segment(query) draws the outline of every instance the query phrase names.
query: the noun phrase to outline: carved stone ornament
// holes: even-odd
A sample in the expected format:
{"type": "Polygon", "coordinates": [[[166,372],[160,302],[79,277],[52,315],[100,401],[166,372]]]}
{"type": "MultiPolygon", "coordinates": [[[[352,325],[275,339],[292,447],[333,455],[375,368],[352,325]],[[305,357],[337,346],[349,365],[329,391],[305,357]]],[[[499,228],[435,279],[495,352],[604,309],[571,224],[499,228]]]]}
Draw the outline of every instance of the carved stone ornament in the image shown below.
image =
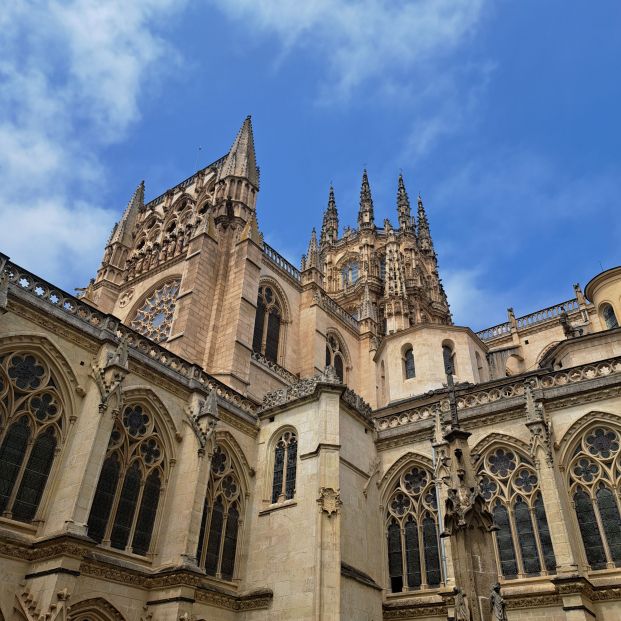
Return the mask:
{"type": "Polygon", "coordinates": [[[119,307],[124,308],[130,302],[133,297],[134,293],[134,289],[130,288],[122,293],[119,298],[119,307]]]}
{"type": "Polygon", "coordinates": [[[7,309],[8,299],[8,294],[9,276],[7,272],[3,271],[0,274],[0,314],[6,313],[7,309]]]}
{"type": "Polygon", "coordinates": [[[108,352],[105,364],[102,366],[94,362],[91,365],[91,376],[95,382],[99,390],[101,396],[99,407],[100,413],[106,412],[112,400],[116,401],[115,406],[115,410],[120,410],[122,401],[121,389],[122,383],[128,372],[128,345],[126,337],[123,336],[114,352],[108,352]]]}
{"type": "Polygon", "coordinates": [[[546,419],[543,403],[535,398],[534,390],[536,389],[536,385],[533,381],[525,383],[525,396],[526,424],[531,434],[529,449],[531,456],[538,464],[540,449],[545,456],[545,460],[548,465],[552,467],[553,461],[553,441],[550,424],[546,419]]]}
{"type": "Polygon", "coordinates": [[[493,518],[490,512],[486,509],[485,502],[481,495],[475,487],[468,487],[463,483],[457,488],[449,488],[446,502],[444,520],[444,531],[441,536],[449,536],[457,530],[476,527],[482,528],[486,531],[494,530],[493,518]]]}
{"type": "Polygon", "coordinates": [[[327,513],[329,518],[334,514],[339,514],[342,503],[340,499],[339,490],[334,490],[333,488],[321,487],[320,490],[320,495],[317,501],[319,505],[320,511],[327,513]]]}

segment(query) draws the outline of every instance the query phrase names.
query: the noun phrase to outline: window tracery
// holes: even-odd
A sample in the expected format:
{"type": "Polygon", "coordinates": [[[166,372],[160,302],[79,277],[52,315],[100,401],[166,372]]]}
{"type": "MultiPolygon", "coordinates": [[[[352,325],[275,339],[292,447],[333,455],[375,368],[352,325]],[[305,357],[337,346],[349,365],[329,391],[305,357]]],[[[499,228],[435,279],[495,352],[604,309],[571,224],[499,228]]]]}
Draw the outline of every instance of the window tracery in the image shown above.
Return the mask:
{"type": "Polygon", "coordinates": [[[136,312],[130,326],[141,334],[159,344],[168,339],[172,326],[172,321],[181,280],[175,279],[164,284],[152,292],[145,300],[142,305],[136,312]]]}
{"type": "Polygon", "coordinates": [[[602,569],[608,567],[621,567],[621,515],[619,501],[619,490],[621,486],[621,439],[618,431],[607,425],[597,425],[586,430],[581,436],[577,443],[567,470],[569,474],[569,491],[574,503],[574,508],[588,563],[592,569],[602,569]]]}
{"type": "Polygon", "coordinates": [[[489,449],[483,456],[479,469],[481,494],[486,501],[498,529],[495,534],[497,556],[501,575],[506,579],[514,578],[525,575],[537,575],[555,572],[556,562],[544,505],[535,468],[530,460],[511,448],[499,446],[489,449]]]}
{"type": "Polygon", "coordinates": [[[63,431],[63,401],[52,371],[47,363],[37,356],[26,351],[0,356],[0,514],[20,521],[29,522],[34,518],[40,503],[63,431]]]}
{"type": "Polygon", "coordinates": [[[340,340],[335,334],[330,334],[327,339],[326,346],[326,366],[331,366],[335,369],[336,373],[341,381],[345,381],[345,358],[342,345],[340,340]]]}
{"type": "Polygon", "coordinates": [[[267,359],[273,362],[278,363],[279,346],[281,338],[281,328],[283,313],[282,305],[273,288],[269,285],[262,285],[259,289],[253,339],[253,351],[259,353],[267,359]]]}
{"type": "Polygon", "coordinates": [[[346,263],[341,269],[341,274],[343,288],[347,286],[352,285],[358,280],[359,276],[359,266],[357,261],[351,260],[346,263]]]}
{"type": "Polygon", "coordinates": [[[274,453],[274,459],[271,500],[272,503],[281,502],[292,499],[295,494],[297,463],[297,436],[295,432],[291,430],[286,430],[280,437],[275,446],[274,453]]]}
{"type": "Polygon", "coordinates": [[[97,542],[144,556],[149,550],[160,498],[163,490],[167,466],[165,452],[152,412],[143,403],[133,403],[125,407],[120,418],[116,420],[109,441],[105,459],[99,478],[88,521],[88,535],[97,542]]]}
{"type": "Polygon", "coordinates": [[[242,518],[242,490],[239,477],[230,455],[224,447],[217,445],[212,456],[210,478],[205,497],[197,553],[197,561],[200,567],[204,568],[208,575],[231,581],[234,575],[237,544],[242,518]]]}
{"type": "Polygon", "coordinates": [[[438,587],[442,580],[438,531],[438,510],[435,483],[431,472],[422,466],[415,465],[410,467],[402,473],[387,504],[386,521],[386,528],[388,559],[388,569],[391,592],[438,587]]]}

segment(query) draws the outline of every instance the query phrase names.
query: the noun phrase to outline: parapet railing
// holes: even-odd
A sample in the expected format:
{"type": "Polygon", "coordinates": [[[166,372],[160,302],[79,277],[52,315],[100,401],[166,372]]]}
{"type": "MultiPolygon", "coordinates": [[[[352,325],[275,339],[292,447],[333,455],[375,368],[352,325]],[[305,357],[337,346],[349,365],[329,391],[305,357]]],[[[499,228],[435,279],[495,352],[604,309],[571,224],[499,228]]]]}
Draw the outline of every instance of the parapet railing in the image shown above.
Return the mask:
{"type": "Polygon", "coordinates": [[[269,369],[283,379],[287,383],[292,384],[298,381],[299,377],[294,374],[287,369],[276,363],[267,359],[263,355],[258,352],[253,352],[250,357],[260,364],[269,369]]]}
{"type": "MultiPolygon", "coordinates": [[[[218,380],[210,376],[198,365],[191,363],[125,325],[115,316],[101,311],[72,295],[67,293],[12,262],[4,255],[0,254],[0,275],[21,292],[60,311],[68,316],[93,327],[108,331],[113,337],[126,339],[129,348],[134,350],[188,380],[194,380],[210,391],[214,389],[220,398],[248,413],[255,414],[257,410],[257,404],[241,395],[218,380]]],[[[0,297],[6,292],[0,292],[0,297]]]]}
{"type": "Polygon", "coordinates": [[[342,308],[341,306],[322,290],[317,289],[314,293],[314,302],[326,311],[331,312],[341,319],[353,329],[357,332],[359,332],[359,321],[342,308]]]}
{"type": "MultiPolygon", "coordinates": [[[[546,322],[560,317],[564,312],[568,314],[576,312],[580,310],[578,299],[575,298],[570,300],[542,309],[516,319],[516,325],[518,329],[525,329],[537,324],[546,322]]],[[[479,338],[484,341],[492,340],[507,335],[511,333],[511,321],[506,322],[490,327],[476,333],[479,338]]]]}
{"type": "Polygon", "coordinates": [[[263,250],[266,257],[278,267],[299,283],[301,282],[301,275],[300,271],[275,250],[265,242],[263,242],[263,250]]]}

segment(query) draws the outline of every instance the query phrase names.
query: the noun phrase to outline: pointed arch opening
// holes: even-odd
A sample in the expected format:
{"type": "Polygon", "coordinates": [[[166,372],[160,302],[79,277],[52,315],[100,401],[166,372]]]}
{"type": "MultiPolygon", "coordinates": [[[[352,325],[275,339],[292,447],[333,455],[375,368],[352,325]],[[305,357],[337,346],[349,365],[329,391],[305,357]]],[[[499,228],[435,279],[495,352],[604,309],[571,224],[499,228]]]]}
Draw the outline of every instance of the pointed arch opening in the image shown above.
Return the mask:
{"type": "Polygon", "coordinates": [[[336,331],[329,331],[326,338],[325,362],[327,366],[333,367],[341,382],[347,383],[349,369],[350,365],[343,339],[336,331]]]}
{"type": "Polygon", "coordinates": [[[258,293],[252,346],[253,352],[271,362],[284,366],[285,334],[285,326],[287,322],[287,308],[284,295],[273,281],[265,281],[260,284],[258,293]]]}

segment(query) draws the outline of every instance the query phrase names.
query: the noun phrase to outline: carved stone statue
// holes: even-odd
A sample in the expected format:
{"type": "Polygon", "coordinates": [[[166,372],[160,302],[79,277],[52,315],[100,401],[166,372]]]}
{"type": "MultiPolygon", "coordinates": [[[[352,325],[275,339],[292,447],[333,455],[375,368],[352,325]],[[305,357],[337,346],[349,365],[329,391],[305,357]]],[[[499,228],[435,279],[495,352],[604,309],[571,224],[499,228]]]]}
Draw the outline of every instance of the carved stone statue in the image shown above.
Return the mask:
{"type": "Polygon", "coordinates": [[[460,587],[455,587],[454,592],[454,609],[455,621],[471,621],[471,615],[467,600],[467,598],[460,587]]]}
{"type": "Polygon", "coordinates": [[[490,596],[490,609],[492,613],[492,619],[495,621],[508,621],[506,610],[506,603],[500,592],[500,584],[496,583],[492,588],[490,596]]]}

